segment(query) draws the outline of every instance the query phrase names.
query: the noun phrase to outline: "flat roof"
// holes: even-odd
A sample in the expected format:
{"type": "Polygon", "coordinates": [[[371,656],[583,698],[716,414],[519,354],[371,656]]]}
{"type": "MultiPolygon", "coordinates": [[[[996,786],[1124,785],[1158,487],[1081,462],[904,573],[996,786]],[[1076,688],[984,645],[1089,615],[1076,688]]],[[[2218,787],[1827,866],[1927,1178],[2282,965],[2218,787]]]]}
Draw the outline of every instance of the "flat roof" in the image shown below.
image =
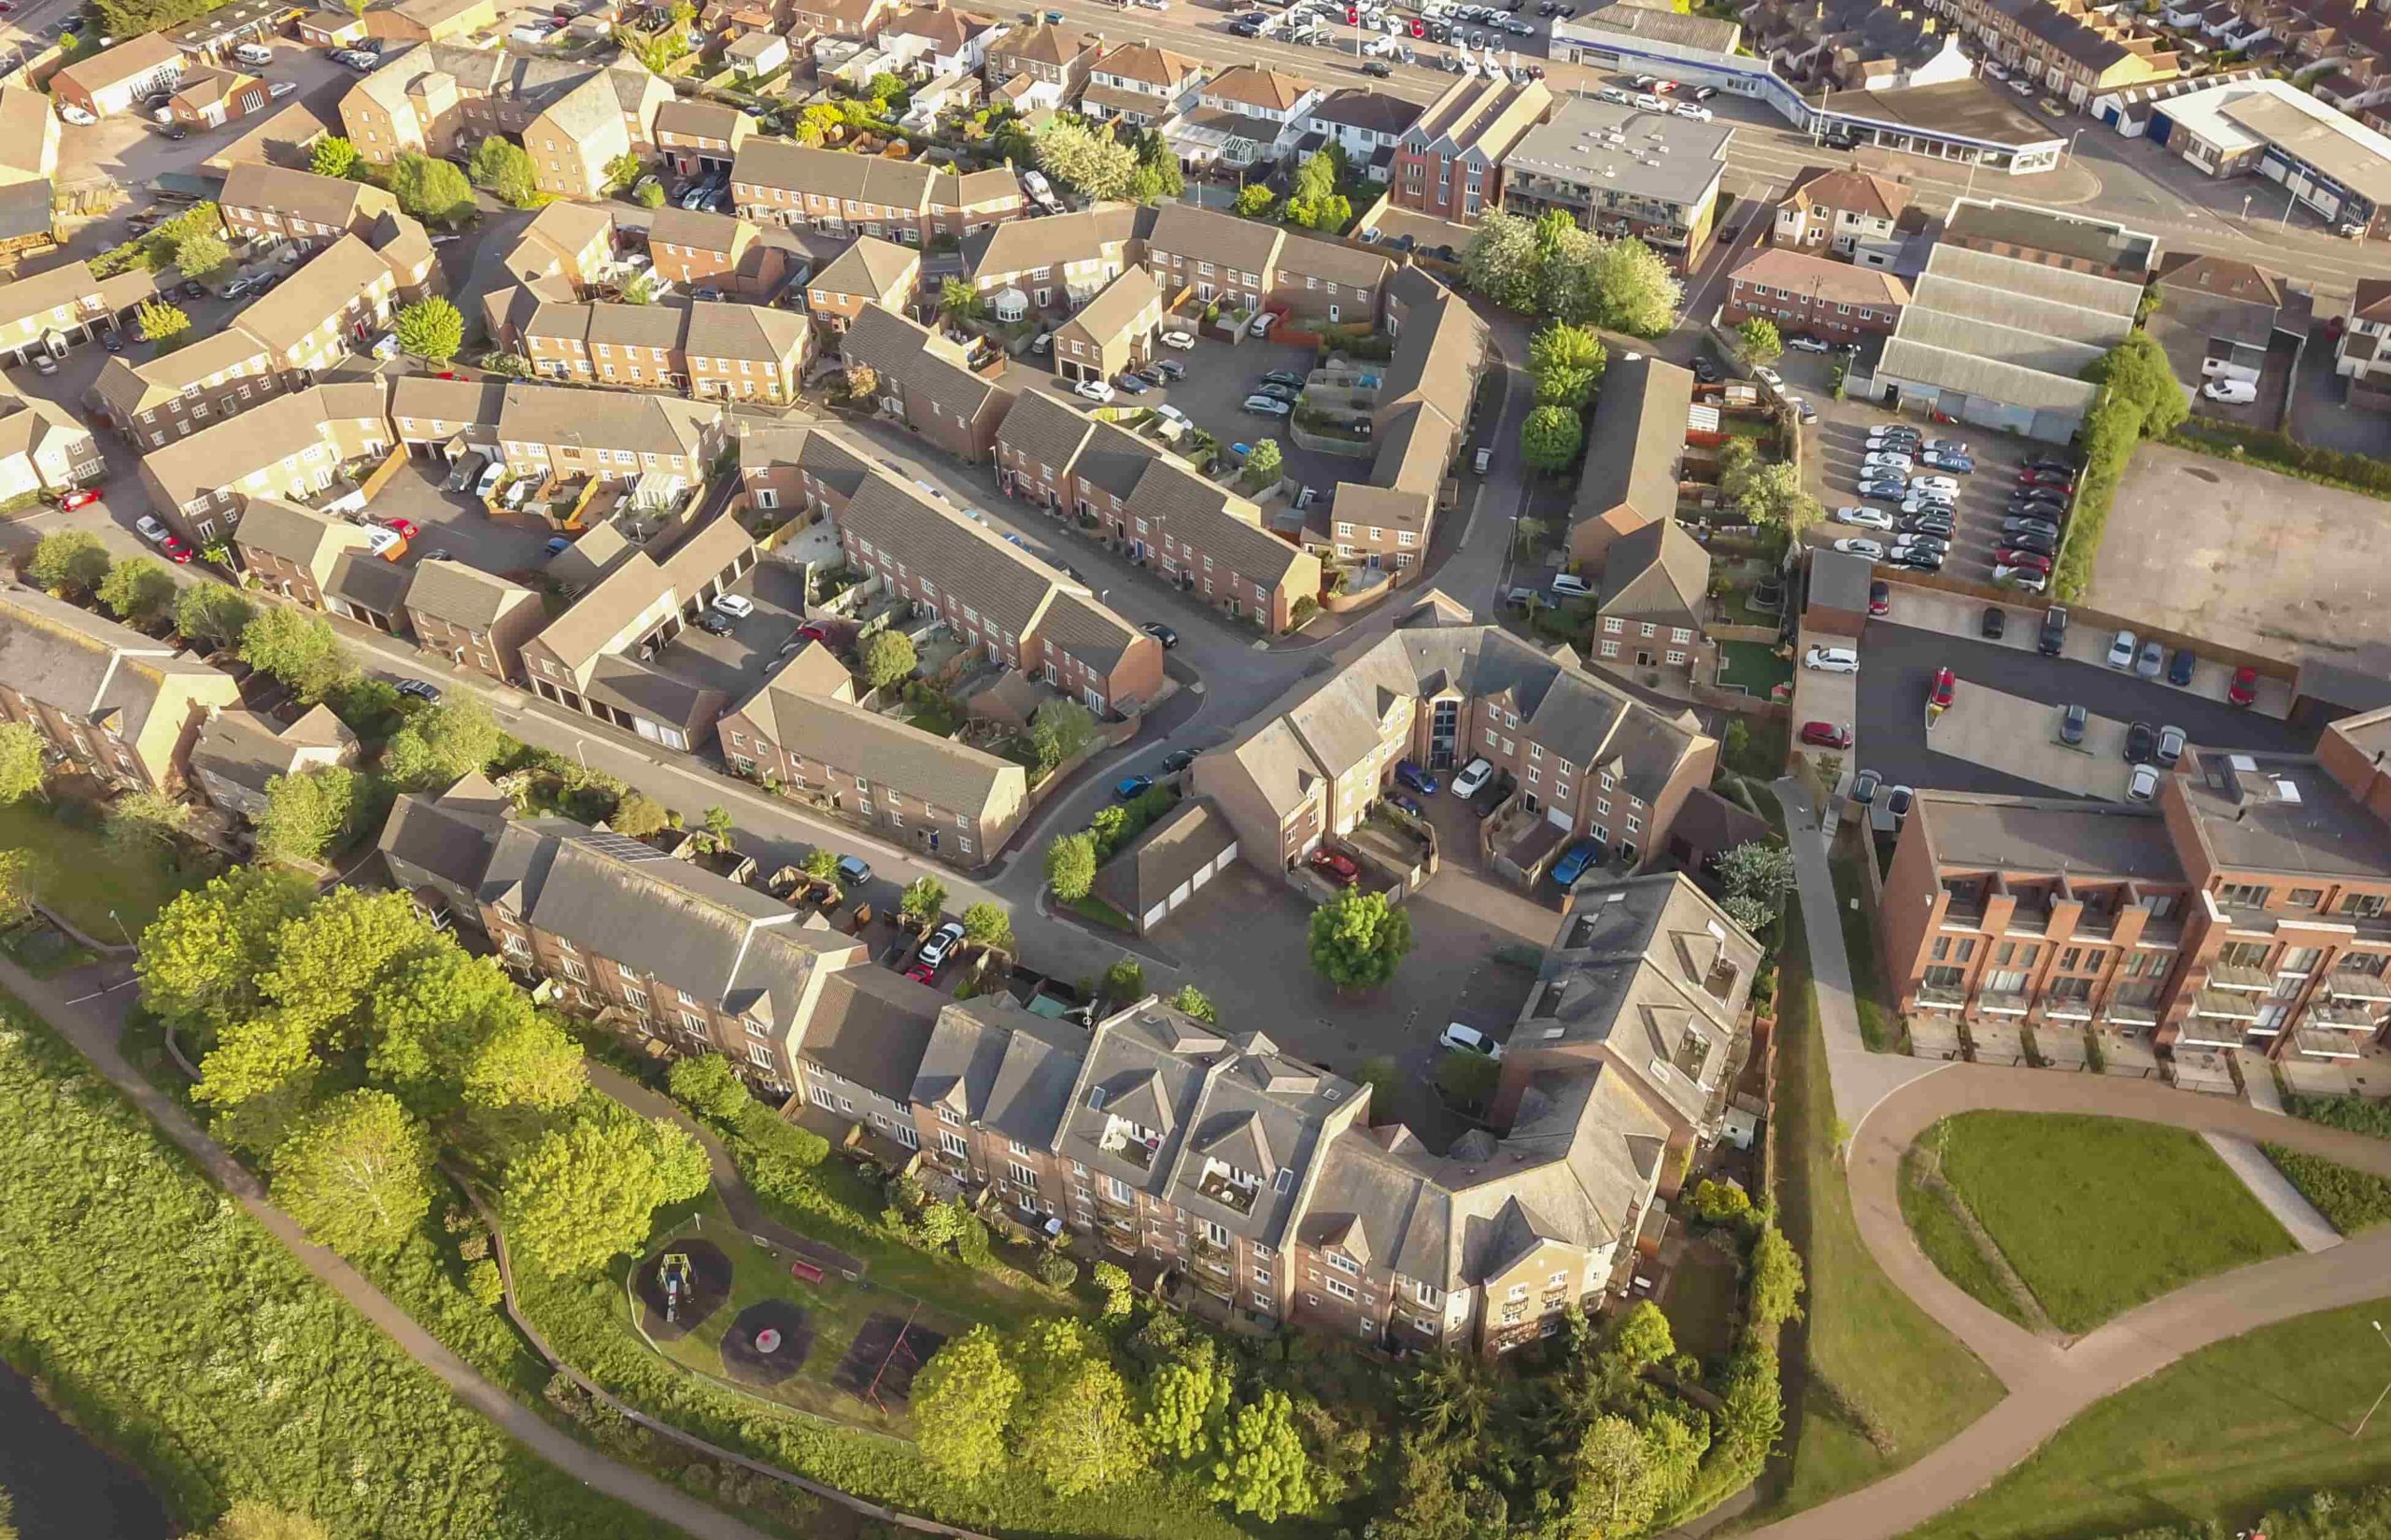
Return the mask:
{"type": "Polygon", "coordinates": [[[1827,116],[1966,138],[2013,150],[2021,150],[2060,142],[2065,136],[2052,131],[2049,125],[2017,106],[2009,94],[1974,78],[1924,86],[1879,91],[1836,92],[1814,100],[1811,104],[1827,116]]]}
{"type": "Polygon", "coordinates": [[[1733,54],[1743,35],[1740,23],[1621,1],[1559,23],[1554,30],[1566,39],[1575,29],[1592,28],[1723,54],[1733,54]]]}
{"type": "Polygon", "coordinates": [[[2371,201],[2391,204],[2391,140],[2339,112],[2295,92],[2286,96],[2262,94],[2226,104],[2224,116],[2266,139],[2273,148],[2288,153],[2371,201]]]}
{"type": "Polygon", "coordinates": [[[1938,865],[2182,883],[2186,880],[2160,815],[2155,810],[2047,798],[2013,798],[1921,790],[1913,816],[1920,819],[1938,865]]]}
{"type": "Polygon", "coordinates": [[[1570,98],[1560,105],[1552,119],[1528,131],[1504,160],[1505,174],[1538,173],[1572,183],[1680,205],[1698,200],[1720,173],[1734,125],[1727,121],[1704,122],[1589,98],[1570,98]]]}
{"type": "Polygon", "coordinates": [[[2201,749],[2188,757],[2188,772],[2176,778],[2200,837],[2223,867],[2296,874],[2310,873],[2380,881],[2391,879],[2391,827],[2361,806],[2312,756],[2278,756],[2201,749]]]}

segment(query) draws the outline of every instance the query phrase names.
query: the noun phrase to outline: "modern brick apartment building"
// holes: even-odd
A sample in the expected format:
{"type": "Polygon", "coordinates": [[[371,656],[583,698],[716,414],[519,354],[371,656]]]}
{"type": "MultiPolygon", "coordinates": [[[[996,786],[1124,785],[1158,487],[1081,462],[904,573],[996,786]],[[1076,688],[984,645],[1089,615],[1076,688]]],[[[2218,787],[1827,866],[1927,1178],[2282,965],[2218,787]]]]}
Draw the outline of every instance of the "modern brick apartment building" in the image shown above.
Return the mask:
{"type": "Polygon", "coordinates": [[[230,421],[220,421],[148,453],[138,473],[154,510],[185,539],[204,547],[233,530],[249,499],[267,495],[303,502],[329,488],[343,466],[379,458],[393,443],[380,381],[345,381],[274,397],[230,421]]]}
{"type": "Polygon", "coordinates": [[[30,722],[49,746],[80,771],[114,786],[168,790],[181,784],[187,775],[190,752],[210,710],[237,708],[240,691],[231,675],[132,629],[30,587],[0,584],[0,720],[30,722]]]}
{"type": "Polygon", "coordinates": [[[1790,249],[1768,247],[1756,252],[1732,273],[1721,320],[1732,327],[1755,317],[1774,323],[1785,336],[1805,334],[1834,343],[1891,334],[1909,298],[1908,285],[1894,274],[1790,249]]]}
{"type": "Polygon", "coordinates": [[[1517,84],[1502,78],[1465,77],[1450,87],[1406,130],[1397,144],[1387,191],[1394,205],[1459,224],[1473,224],[1486,210],[1502,205],[1503,164],[1516,144],[1551,110],[1552,95],[1541,80],[1517,84]]]}
{"type": "Polygon", "coordinates": [[[1903,1010],[2152,1035],[2159,1044],[2329,1061],[2354,1058],[2391,1013],[2391,710],[2336,721],[2309,756],[2192,750],[2164,782],[2154,810],[1926,792],[1902,836],[1883,896],[1887,965],[1903,1010]]]}

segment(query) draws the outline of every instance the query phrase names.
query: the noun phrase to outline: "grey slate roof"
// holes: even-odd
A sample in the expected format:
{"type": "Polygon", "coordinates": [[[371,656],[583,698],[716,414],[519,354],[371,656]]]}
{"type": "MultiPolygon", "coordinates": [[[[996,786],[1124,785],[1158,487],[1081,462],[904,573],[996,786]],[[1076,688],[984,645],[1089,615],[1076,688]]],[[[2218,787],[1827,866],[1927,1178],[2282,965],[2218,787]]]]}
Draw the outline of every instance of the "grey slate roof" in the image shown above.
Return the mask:
{"type": "Polygon", "coordinates": [[[1019,455],[1028,461],[1051,468],[1056,478],[1068,473],[1097,423],[1051,392],[1034,389],[1024,393],[1008,412],[995,440],[999,450],[1019,455]]]}
{"type": "Polygon", "coordinates": [[[408,792],[396,798],[376,845],[388,861],[400,861],[470,890],[480,887],[497,848],[499,823],[443,805],[438,798],[408,792]]]}
{"type": "Polygon", "coordinates": [[[960,349],[874,303],[862,307],[841,339],[841,352],[846,360],[870,365],[884,381],[897,384],[908,397],[925,400],[940,411],[974,420],[992,396],[1004,393],[999,386],[972,373],[960,360],[960,349]]]}
{"type": "MultiPolygon", "coordinates": [[[[943,810],[983,816],[1000,814],[1026,796],[1026,773],[1020,765],[962,743],[936,736],[867,709],[807,693],[794,701],[784,699],[765,708],[779,732],[778,745],[788,752],[853,774],[867,774],[908,798],[927,801],[943,810]]],[[[740,709],[753,720],[759,720],[753,699],[740,709]]],[[[769,696],[779,686],[769,683],[758,696],[769,696]]]]}
{"type": "Polygon", "coordinates": [[[870,1091],[899,1103],[906,1101],[945,1000],[943,993],[869,963],[829,973],[823,981],[819,996],[805,1022],[801,1051],[806,1058],[870,1091]]]}
{"type": "Polygon", "coordinates": [[[1022,1010],[1008,995],[997,994],[949,1004],[940,1013],[913,1080],[908,1101],[950,1109],[967,1123],[976,1122],[1007,1137],[1040,1148],[1051,1145],[1081,1069],[1089,1035],[1085,1030],[1022,1010]]]}
{"type": "Polygon", "coordinates": [[[298,755],[305,749],[355,746],[356,737],[326,706],[318,705],[287,726],[266,713],[238,710],[219,711],[208,719],[190,755],[193,766],[262,794],[272,778],[289,773],[298,755]]]}
{"type": "Polygon", "coordinates": [[[1586,469],[1571,511],[1572,524],[1624,506],[1647,522],[1673,519],[1676,511],[1679,471],[1692,395],[1693,375],[1682,367],[1649,356],[1639,360],[1617,360],[1606,370],[1588,435],[1586,469]]]}
{"type": "Polygon", "coordinates": [[[527,587],[452,559],[419,561],[405,595],[406,608],[474,630],[487,630],[495,621],[525,601],[538,603],[538,596],[527,587]]]}
{"type": "Polygon", "coordinates": [[[1096,892],[1121,911],[1134,917],[1142,916],[1236,842],[1236,832],[1208,798],[1188,798],[1181,800],[1099,869],[1095,881],[1096,892]]]}
{"type": "Polygon", "coordinates": [[[1061,574],[1026,552],[1005,542],[988,529],[927,501],[903,483],[875,470],[850,501],[841,527],[919,572],[929,574],[940,588],[961,595],[993,623],[1017,637],[1026,635],[1047,608],[1061,574]]]}
{"type": "Polygon", "coordinates": [[[411,578],[406,569],[361,550],[345,551],[334,563],[324,590],[328,597],[335,596],[380,615],[392,618],[402,615],[411,578]]]}

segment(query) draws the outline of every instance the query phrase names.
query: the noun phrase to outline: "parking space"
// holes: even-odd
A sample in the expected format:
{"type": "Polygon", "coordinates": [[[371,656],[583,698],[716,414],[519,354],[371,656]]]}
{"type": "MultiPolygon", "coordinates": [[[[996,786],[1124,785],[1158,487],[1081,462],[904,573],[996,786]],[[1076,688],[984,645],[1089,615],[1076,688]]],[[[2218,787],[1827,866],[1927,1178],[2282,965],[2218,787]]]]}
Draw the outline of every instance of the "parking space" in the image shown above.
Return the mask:
{"type": "MultiPolygon", "coordinates": [[[[1941,572],[1972,582],[1992,583],[1997,553],[2009,544],[2002,525],[2014,516],[2012,502],[2019,494],[2018,478],[2024,460],[2064,459],[2050,447],[1974,428],[1953,427],[1890,414],[1883,408],[1843,403],[1812,428],[1807,456],[1817,468],[1819,499],[1832,516],[1812,529],[1809,538],[1818,544],[1853,537],[1875,540],[1889,549],[1898,533],[1915,530],[1948,540],[1941,572]],[[1870,431],[1882,427],[1902,427],[1917,431],[1920,442],[1956,449],[1974,462],[1973,472],[1945,472],[1920,462],[1906,473],[1895,469],[1896,479],[1946,475],[1957,484],[1948,534],[1912,521],[1927,515],[1922,505],[1913,509],[1901,498],[1860,495],[1870,431]],[[1839,509],[1863,507],[1895,520],[1896,530],[1844,523],[1833,516],[1839,509]]],[[[2063,530],[2063,513],[2043,516],[2063,530]]]]}
{"type": "Polygon", "coordinates": [[[2354,649],[2391,647],[2391,605],[2386,605],[2384,574],[2391,572],[2391,526],[2380,500],[2293,479],[2246,463],[2147,444],[2139,450],[2115,500],[2088,600],[2101,609],[2249,651],[2281,655],[2314,645],[2346,657],[2354,649]]]}
{"type": "Polygon", "coordinates": [[[734,701],[743,699],[759,685],[773,664],[785,655],[803,620],[803,586],[800,574],[771,560],[760,561],[729,590],[753,601],[753,613],[742,617],[724,616],[730,622],[723,635],[714,635],[695,625],[686,628],[656,659],[658,668],[691,684],[724,691],[734,701]]]}
{"type": "Polygon", "coordinates": [[[1956,688],[1952,704],[1926,732],[1933,752],[1983,766],[2071,795],[2122,800],[2129,770],[2123,758],[2129,725],[2106,716],[2087,714],[2081,743],[2070,745],[2059,739],[2061,707],[2015,695],[1971,680],[1956,688]]]}
{"type": "MultiPolygon", "coordinates": [[[[1797,747],[1816,756],[1842,752],[1830,748],[1800,745],[1798,735],[1803,725],[1821,721],[1857,730],[1859,684],[1857,674],[1832,672],[1803,667],[1796,670],[1792,713],[1797,747]]],[[[1847,646],[1850,639],[1826,633],[1804,632],[1797,641],[1797,657],[1805,657],[1813,645],[1847,646]]]]}
{"type": "Polygon", "coordinates": [[[516,577],[535,572],[545,564],[545,547],[552,533],[542,522],[528,516],[505,520],[493,518],[476,498],[444,489],[451,467],[439,459],[409,458],[376,494],[366,513],[375,519],[404,518],[419,530],[410,544],[409,560],[429,558],[437,551],[477,570],[516,577]]]}
{"type": "Polygon", "coordinates": [[[2287,419],[2301,441],[2332,450],[2391,459],[2391,415],[2349,406],[2348,382],[2336,375],[2333,365],[2339,332],[2332,324],[2323,323],[2313,328],[2296,369],[2287,419]]]}
{"type": "MultiPolygon", "coordinates": [[[[1317,361],[1314,348],[1248,338],[1238,344],[1202,338],[1192,351],[1164,349],[1158,357],[1177,360],[1186,370],[1185,377],[1139,395],[1119,394],[1112,404],[1124,410],[1172,405],[1225,446],[1275,438],[1282,449],[1285,476],[1302,485],[1325,488],[1342,478],[1366,478],[1370,460],[1317,453],[1296,446],[1287,430],[1287,418],[1248,411],[1242,403],[1274,372],[1303,379],[1317,361]]],[[[1069,388],[1058,380],[1051,388],[1066,391],[1069,388]]]]}

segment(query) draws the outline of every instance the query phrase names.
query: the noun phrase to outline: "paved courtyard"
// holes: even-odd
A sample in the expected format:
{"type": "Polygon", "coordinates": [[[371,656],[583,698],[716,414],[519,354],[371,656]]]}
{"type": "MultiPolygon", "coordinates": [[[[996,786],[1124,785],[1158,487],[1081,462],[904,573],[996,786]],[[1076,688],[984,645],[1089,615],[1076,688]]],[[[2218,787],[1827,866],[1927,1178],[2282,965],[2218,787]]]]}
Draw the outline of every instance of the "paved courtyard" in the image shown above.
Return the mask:
{"type": "Polygon", "coordinates": [[[734,620],[729,634],[715,637],[694,625],[685,628],[658,657],[657,667],[689,683],[724,691],[733,703],[744,700],[762,683],[804,620],[803,578],[793,570],[767,558],[732,585],[730,591],[754,600],[754,614],[734,620]]]}
{"type": "Polygon", "coordinates": [[[375,497],[369,512],[374,518],[406,517],[421,530],[411,545],[408,559],[419,559],[440,550],[475,569],[522,579],[545,564],[545,547],[552,533],[542,520],[527,516],[502,519],[491,516],[477,498],[444,489],[450,464],[440,459],[411,458],[399,467],[375,497]]]}
{"type": "Polygon", "coordinates": [[[2356,666],[2391,657],[2391,523],[2381,500],[2308,483],[2216,457],[2145,444],[2118,492],[2096,567],[2089,602],[2098,608],[2245,650],[2289,657],[2320,646],[2338,661],[2356,666]]]}

